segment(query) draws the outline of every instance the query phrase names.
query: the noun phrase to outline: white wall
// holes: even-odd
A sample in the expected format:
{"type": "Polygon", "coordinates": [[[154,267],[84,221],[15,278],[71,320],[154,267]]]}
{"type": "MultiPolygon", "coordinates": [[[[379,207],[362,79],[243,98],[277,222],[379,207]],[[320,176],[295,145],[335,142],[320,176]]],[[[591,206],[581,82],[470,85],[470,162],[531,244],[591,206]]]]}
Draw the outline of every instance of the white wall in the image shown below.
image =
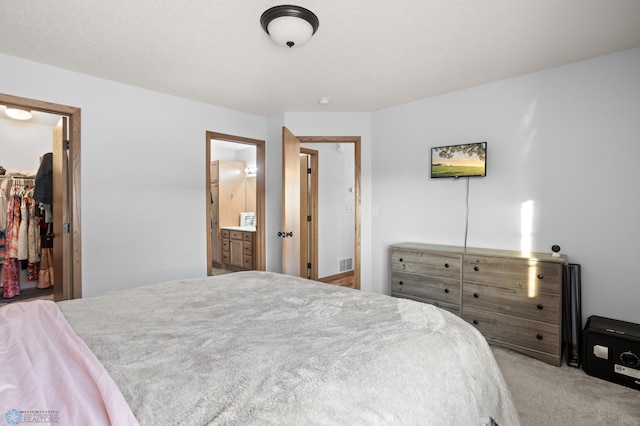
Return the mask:
{"type": "Polygon", "coordinates": [[[278,271],[281,266],[280,240],[277,236],[281,218],[281,137],[283,124],[299,136],[362,136],[362,290],[389,292],[388,245],[406,240],[459,245],[464,243],[465,181],[432,181],[427,178],[428,149],[435,145],[488,140],[488,177],[470,181],[469,245],[510,249],[521,248],[521,204],[531,200],[535,205],[531,249],[546,252],[552,244],[559,244],[572,261],[583,267],[583,317],[596,314],[640,323],[640,291],[634,271],[640,227],[638,219],[637,161],[640,156],[640,49],[635,49],[371,113],[284,113],[267,119],[169,96],[0,54],[0,92],[82,108],[82,179],[83,291],[86,296],[165,280],[205,275],[206,271],[205,130],[266,140],[267,182],[267,270],[278,271]]]}
{"type": "Polygon", "coordinates": [[[205,178],[206,130],[258,139],[266,139],[267,120],[264,118],[161,94],[0,54],[0,92],[7,94],[82,108],[81,191],[83,296],[162,281],[206,275],[206,183],[205,178]]]}
{"type": "Polygon", "coordinates": [[[34,176],[40,165],[40,159],[45,153],[52,152],[52,144],[53,126],[32,123],[28,121],[19,121],[11,119],[0,119],[0,166],[2,166],[10,172],[15,171],[31,172],[34,176]]]}
{"type": "Polygon", "coordinates": [[[240,161],[245,163],[246,167],[257,167],[256,152],[257,151],[255,146],[249,146],[246,148],[237,150],[235,153],[235,157],[236,161],[240,161]]]}
{"type": "Polygon", "coordinates": [[[343,151],[338,151],[336,143],[304,143],[300,145],[318,151],[318,215],[316,219],[318,224],[318,277],[323,278],[341,273],[340,260],[349,258],[354,260],[355,224],[355,204],[354,181],[355,147],[353,143],[342,143],[343,151]]]}
{"type": "Polygon", "coordinates": [[[638,177],[640,156],[640,49],[633,49],[586,61],[383,110],[373,114],[373,205],[380,209],[373,223],[373,266],[374,288],[389,292],[388,245],[405,241],[455,245],[464,245],[466,180],[430,180],[427,176],[428,149],[433,146],[488,140],[488,176],[470,180],[468,246],[521,249],[521,211],[523,203],[533,201],[532,250],[549,252],[552,244],[559,244],[571,263],[582,264],[583,319],[596,315],[640,323],[640,287],[636,270],[640,234],[638,177]]]}

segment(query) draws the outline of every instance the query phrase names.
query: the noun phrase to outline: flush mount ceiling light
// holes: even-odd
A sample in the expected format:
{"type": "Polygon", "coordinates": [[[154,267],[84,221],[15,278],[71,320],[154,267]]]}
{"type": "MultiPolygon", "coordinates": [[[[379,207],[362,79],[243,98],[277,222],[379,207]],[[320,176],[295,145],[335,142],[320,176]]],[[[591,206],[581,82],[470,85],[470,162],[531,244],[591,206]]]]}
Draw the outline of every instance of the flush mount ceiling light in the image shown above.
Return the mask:
{"type": "Polygon", "coordinates": [[[281,5],[270,8],[263,13],[260,19],[261,26],[277,44],[290,47],[298,47],[306,43],[318,29],[319,25],[319,21],[316,15],[312,12],[302,7],[291,5],[281,5]]]}
{"type": "Polygon", "coordinates": [[[32,118],[32,112],[29,110],[24,108],[7,106],[5,110],[5,114],[9,117],[18,120],[28,120],[32,118]]]}

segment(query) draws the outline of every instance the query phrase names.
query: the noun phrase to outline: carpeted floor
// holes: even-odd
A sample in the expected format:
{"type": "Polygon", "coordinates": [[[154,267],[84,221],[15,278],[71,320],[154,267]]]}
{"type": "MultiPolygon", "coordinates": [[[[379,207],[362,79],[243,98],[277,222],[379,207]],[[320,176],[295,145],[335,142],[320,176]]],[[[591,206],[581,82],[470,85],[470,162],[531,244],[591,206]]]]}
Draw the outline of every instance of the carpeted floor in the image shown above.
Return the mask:
{"type": "Polygon", "coordinates": [[[603,380],[588,375],[581,369],[570,367],[563,363],[562,367],[555,367],[532,358],[507,349],[492,346],[495,357],[509,386],[521,419],[522,426],[549,426],[553,425],[572,426],[640,426],[640,391],[603,380]]]}

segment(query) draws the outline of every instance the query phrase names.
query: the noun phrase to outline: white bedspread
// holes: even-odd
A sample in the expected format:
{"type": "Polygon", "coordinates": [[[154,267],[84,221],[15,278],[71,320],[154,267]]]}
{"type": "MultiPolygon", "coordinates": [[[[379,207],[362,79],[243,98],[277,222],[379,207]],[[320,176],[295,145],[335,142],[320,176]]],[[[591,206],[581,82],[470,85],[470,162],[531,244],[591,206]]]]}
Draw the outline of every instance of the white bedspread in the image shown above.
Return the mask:
{"type": "Polygon", "coordinates": [[[458,317],[433,306],[270,273],[251,271],[193,280],[174,281],[90,298],[58,303],[65,317],[101,361],[115,381],[141,425],[192,425],[215,424],[244,425],[375,425],[478,425],[482,418],[492,417],[502,426],[514,426],[520,424],[510,394],[484,337],[458,317]]]}

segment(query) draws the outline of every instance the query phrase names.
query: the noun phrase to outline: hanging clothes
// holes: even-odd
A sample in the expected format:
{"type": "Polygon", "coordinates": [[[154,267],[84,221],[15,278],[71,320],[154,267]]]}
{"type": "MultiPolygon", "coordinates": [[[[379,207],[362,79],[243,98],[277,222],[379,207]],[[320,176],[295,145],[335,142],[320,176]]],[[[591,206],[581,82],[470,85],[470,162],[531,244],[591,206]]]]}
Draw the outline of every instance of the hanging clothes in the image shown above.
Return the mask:
{"type": "Polygon", "coordinates": [[[53,201],[53,190],[52,165],[53,153],[46,153],[43,157],[35,178],[35,186],[33,195],[33,199],[40,203],[52,205],[53,201]]]}
{"type": "Polygon", "coordinates": [[[2,271],[3,293],[3,298],[11,298],[20,294],[20,285],[19,274],[20,268],[18,258],[18,237],[19,231],[20,209],[21,200],[18,195],[19,187],[15,186],[11,189],[8,206],[8,218],[7,222],[5,264],[2,271]]]}
{"type": "Polygon", "coordinates": [[[6,232],[7,220],[8,220],[7,213],[8,204],[7,203],[7,198],[8,196],[6,188],[3,186],[9,181],[3,178],[0,182],[0,232],[6,232]]]}
{"type": "Polygon", "coordinates": [[[26,188],[21,188],[18,193],[20,200],[20,213],[18,229],[18,249],[17,260],[28,260],[28,229],[29,217],[28,213],[30,201],[26,193],[26,188]]]}
{"type": "MultiPolygon", "coordinates": [[[[0,265],[4,263],[6,250],[6,237],[4,232],[0,230],[0,265]]],[[[1,278],[0,281],[1,283],[1,278]]]]}
{"type": "Polygon", "coordinates": [[[0,181],[0,287],[3,287],[3,271],[6,249],[6,237],[7,219],[8,221],[7,212],[8,205],[7,203],[8,191],[7,191],[9,180],[4,178],[4,169],[0,165],[0,176],[3,177],[0,181]]]}
{"type": "Polygon", "coordinates": [[[8,207],[7,211],[8,216],[7,223],[7,258],[18,258],[18,239],[19,227],[20,205],[20,199],[18,195],[20,188],[14,185],[11,189],[10,196],[8,202],[8,207]]]}
{"type": "Polygon", "coordinates": [[[52,223],[47,223],[44,217],[40,217],[40,233],[41,245],[40,243],[41,250],[40,257],[41,255],[38,283],[38,288],[44,289],[54,285],[53,257],[52,254],[53,243],[52,232],[52,223]]]}
{"type": "MultiPolygon", "coordinates": [[[[21,270],[26,270],[26,280],[34,282],[40,279],[40,267],[42,239],[40,222],[43,215],[41,207],[33,199],[33,179],[11,177],[10,195],[6,201],[6,221],[5,232],[0,234],[0,243],[4,242],[3,247],[0,247],[0,253],[4,259],[1,274],[2,292],[3,298],[11,298],[20,294],[21,280],[21,270]]],[[[49,263],[46,266],[47,271],[44,275],[44,282],[36,285],[41,288],[50,287],[53,283],[52,279],[53,269],[52,256],[50,252],[47,259],[49,263]]],[[[2,189],[6,186],[6,182],[0,182],[0,188],[2,189]]],[[[46,229],[50,226],[45,224],[46,229]]]]}
{"type": "MultiPolygon", "coordinates": [[[[7,210],[8,206],[7,201],[7,193],[6,186],[8,183],[8,179],[0,179],[0,272],[4,263],[6,248],[6,234],[5,234],[7,226],[7,210]]],[[[2,280],[0,274],[0,286],[2,286],[2,280]]],[[[1,172],[0,175],[4,175],[1,172]]]]}
{"type": "Polygon", "coordinates": [[[43,248],[41,255],[41,260],[39,264],[38,279],[38,283],[37,287],[40,289],[44,289],[50,287],[54,285],[54,276],[53,263],[52,248],[43,248]]]}
{"type": "MultiPolygon", "coordinates": [[[[37,281],[39,276],[39,268],[41,244],[40,240],[38,207],[32,199],[31,201],[28,214],[29,215],[28,236],[28,281],[37,281]]],[[[26,196],[31,196],[32,191],[28,191],[26,196]]]]}
{"type": "Polygon", "coordinates": [[[5,263],[3,269],[3,298],[11,298],[16,296],[20,294],[20,282],[19,274],[20,268],[19,261],[13,257],[9,259],[5,259],[5,263]]]}

